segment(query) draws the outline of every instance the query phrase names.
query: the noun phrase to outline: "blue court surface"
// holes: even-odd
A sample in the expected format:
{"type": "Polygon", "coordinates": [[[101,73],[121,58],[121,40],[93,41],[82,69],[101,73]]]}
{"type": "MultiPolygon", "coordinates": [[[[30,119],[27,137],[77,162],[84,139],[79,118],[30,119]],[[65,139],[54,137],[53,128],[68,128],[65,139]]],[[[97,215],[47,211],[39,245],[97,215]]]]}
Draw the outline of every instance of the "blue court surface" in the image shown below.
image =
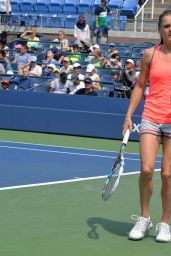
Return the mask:
{"type": "MultiPolygon", "coordinates": [[[[58,146],[51,146],[35,144],[8,142],[0,141],[0,189],[4,189],[24,186],[57,183],[85,179],[91,179],[103,177],[108,174],[112,166],[117,155],[117,152],[89,149],[64,147],[58,146]]],[[[124,173],[126,174],[138,172],[139,168],[139,154],[125,153],[125,164],[124,173]]],[[[160,168],[161,157],[158,155],[156,163],[156,169],[160,168]]]]}

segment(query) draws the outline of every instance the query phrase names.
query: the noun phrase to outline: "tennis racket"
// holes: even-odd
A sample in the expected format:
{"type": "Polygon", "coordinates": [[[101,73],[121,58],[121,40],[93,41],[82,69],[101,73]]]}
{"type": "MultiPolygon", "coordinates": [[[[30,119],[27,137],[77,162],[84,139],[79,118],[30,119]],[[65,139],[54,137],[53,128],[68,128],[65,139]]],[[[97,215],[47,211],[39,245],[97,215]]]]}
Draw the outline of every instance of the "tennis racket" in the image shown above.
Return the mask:
{"type": "Polygon", "coordinates": [[[117,187],[119,183],[120,177],[123,172],[124,164],[124,154],[125,148],[127,144],[129,138],[130,132],[128,128],[124,136],[121,146],[120,150],[114,164],[113,165],[111,170],[110,173],[109,173],[104,186],[103,188],[102,195],[102,199],[106,201],[107,200],[109,199],[114,191],[117,187]]]}

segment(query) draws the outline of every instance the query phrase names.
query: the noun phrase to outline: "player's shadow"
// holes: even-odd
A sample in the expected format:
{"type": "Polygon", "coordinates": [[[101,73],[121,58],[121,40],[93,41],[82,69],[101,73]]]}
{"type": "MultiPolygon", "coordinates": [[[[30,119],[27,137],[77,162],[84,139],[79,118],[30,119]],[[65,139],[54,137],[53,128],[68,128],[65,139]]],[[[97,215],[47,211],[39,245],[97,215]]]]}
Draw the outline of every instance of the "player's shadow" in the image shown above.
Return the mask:
{"type": "Polygon", "coordinates": [[[98,226],[100,226],[107,231],[113,234],[120,236],[128,236],[128,232],[129,232],[132,226],[132,224],[130,223],[118,221],[111,220],[99,217],[92,217],[94,218],[90,218],[87,220],[87,224],[90,228],[90,230],[87,234],[87,236],[91,239],[99,239],[99,233],[97,232],[98,226]]]}

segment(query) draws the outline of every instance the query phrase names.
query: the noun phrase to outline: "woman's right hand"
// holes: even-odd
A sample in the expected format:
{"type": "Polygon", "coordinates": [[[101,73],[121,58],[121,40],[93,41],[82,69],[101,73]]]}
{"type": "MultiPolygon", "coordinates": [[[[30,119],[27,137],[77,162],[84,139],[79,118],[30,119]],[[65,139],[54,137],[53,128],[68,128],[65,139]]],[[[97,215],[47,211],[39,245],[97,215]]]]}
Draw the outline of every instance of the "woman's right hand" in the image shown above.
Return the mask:
{"type": "Polygon", "coordinates": [[[122,130],[123,136],[124,136],[127,129],[129,129],[130,132],[132,132],[132,120],[130,116],[126,116],[124,121],[123,128],[123,132],[122,130]]]}

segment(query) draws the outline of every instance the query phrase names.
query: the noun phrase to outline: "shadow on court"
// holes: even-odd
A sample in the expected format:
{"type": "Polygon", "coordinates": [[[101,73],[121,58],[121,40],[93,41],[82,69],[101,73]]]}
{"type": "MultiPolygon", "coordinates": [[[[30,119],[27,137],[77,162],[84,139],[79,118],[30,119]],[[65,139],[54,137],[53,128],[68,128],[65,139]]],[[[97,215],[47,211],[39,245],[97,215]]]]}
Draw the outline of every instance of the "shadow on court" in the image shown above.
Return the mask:
{"type": "Polygon", "coordinates": [[[131,223],[116,221],[103,218],[99,217],[95,217],[93,218],[89,218],[87,221],[88,226],[92,229],[87,233],[87,236],[91,239],[99,239],[99,235],[97,231],[98,226],[100,226],[106,230],[107,231],[113,234],[120,236],[128,236],[128,232],[129,232],[132,226],[132,224],[131,223]]]}

